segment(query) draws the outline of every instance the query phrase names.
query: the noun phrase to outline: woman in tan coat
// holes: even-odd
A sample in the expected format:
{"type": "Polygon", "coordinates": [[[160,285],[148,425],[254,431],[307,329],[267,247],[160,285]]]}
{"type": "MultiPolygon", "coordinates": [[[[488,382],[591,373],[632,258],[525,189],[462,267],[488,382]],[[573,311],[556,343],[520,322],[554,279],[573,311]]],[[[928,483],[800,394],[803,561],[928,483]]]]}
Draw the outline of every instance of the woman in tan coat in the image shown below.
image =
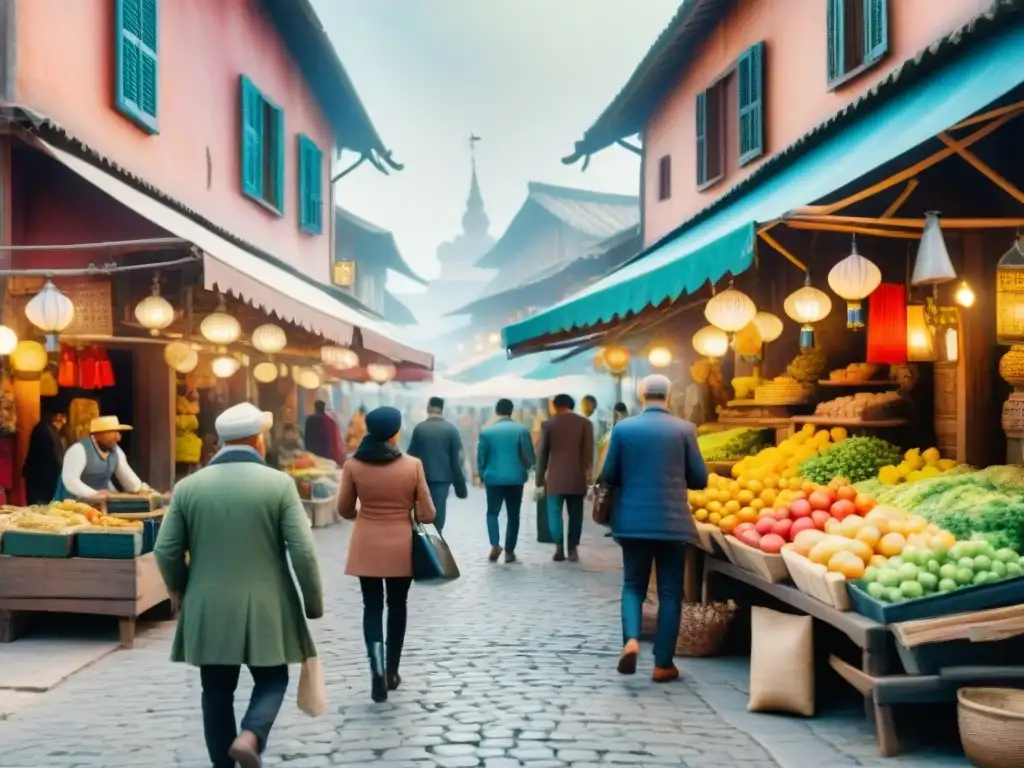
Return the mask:
{"type": "Polygon", "coordinates": [[[401,682],[398,671],[407,623],[407,599],[413,576],[412,554],[412,514],[422,523],[430,523],[436,518],[421,460],[403,454],[396,443],[401,424],[401,412],[385,405],[366,415],[366,433],[355,452],[344,465],[337,510],[342,518],[355,520],[346,566],[346,574],[359,577],[364,605],[363,632],[371,667],[371,696],[374,702],[386,701],[388,690],[395,690],[401,682]],[[386,660],[383,627],[385,592],[388,609],[386,660]]]}

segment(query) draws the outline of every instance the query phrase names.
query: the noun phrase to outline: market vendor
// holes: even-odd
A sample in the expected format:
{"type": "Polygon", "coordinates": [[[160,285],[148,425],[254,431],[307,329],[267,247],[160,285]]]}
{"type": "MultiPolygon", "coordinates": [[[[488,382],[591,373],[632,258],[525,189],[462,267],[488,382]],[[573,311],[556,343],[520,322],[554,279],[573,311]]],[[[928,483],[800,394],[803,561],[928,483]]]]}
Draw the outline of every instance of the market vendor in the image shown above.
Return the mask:
{"type": "Polygon", "coordinates": [[[56,501],[68,498],[92,499],[116,490],[113,482],[114,478],[126,493],[145,493],[151,489],[140,480],[131,468],[124,453],[118,445],[123,432],[132,430],[132,426],[120,424],[117,416],[101,416],[90,421],[89,435],[71,446],[65,453],[61,475],[55,496],[56,501]]]}

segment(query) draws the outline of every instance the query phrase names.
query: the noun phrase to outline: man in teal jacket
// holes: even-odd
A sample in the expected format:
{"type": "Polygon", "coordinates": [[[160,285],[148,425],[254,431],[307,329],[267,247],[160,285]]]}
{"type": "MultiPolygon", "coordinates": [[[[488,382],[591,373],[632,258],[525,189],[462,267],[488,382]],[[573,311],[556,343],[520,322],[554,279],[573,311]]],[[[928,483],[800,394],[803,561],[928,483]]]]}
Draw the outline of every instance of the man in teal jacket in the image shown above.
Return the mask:
{"type": "Polygon", "coordinates": [[[525,484],[530,468],[535,464],[535,455],[529,430],[518,422],[512,420],[513,404],[511,400],[501,398],[495,406],[497,421],[483,430],[478,440],[477,459],[478,473],[485,486],[487,503],[486,519],[491,548],[489,560],[496,563],[501,554],[498,517],[503,503],[506,509],[507,519],[505,543],[505,561],[510,564],[516,560],[515,550],[520,526],[520,514],[525,484]]]}

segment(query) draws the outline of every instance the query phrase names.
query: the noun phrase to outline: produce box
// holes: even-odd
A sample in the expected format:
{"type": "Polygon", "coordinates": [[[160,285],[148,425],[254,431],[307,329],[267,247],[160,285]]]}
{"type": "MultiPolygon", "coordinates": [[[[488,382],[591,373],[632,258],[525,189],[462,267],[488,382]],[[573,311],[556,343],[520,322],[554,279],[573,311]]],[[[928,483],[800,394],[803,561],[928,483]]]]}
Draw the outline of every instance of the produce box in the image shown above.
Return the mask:
{"type": "Polygon", "coordinates": [[[781,554],[768,554],[745,544],[732,536],[726,536],[725,540],[731,555],[730,559],[735,565],[758,574],[768,581],[774,583],[784,582],[790,578],[789,570],[781,554]]]}
{"type": "Polygon", "coordinates": [[[4,533],[0,545],[3,555],[22,557],[61,558],[70,558],[74,552],[75,536],[73,531],[55,533],[12,530],[8,529],[4,533]]]}
{"type": "Polygon", "coordinates": [[[886,603],[875,599],[866,592],[866,584],[863,580],[848,582],[849,595],[856,612],[881,623],[888,624],[1008,606],[1024,602],[1024,575],[994,583],[964,587],[952,592],[934,594],[898,603],[886,603]]]}
{"type": "Polygon", "coordinates": [[[840,574],[831,572],[823,565],[815,563],[794,551],[792,543],[783,547],[781,554],[793,582],[799,590],[841,611],[849,611],[851,607],[846,578],[840,574]]]}
{"type": "Polygon", "coordinates": [[[699,537],[699,545],[702,549],[711,554],[719,557],[723,557],[732,561],[725,535],[717,526],[707,523],[696,521],[695,524],[699,537]]]}
{"type": "Polygon", "coordinates": [[[161,518],[150,518],[142,521],[143,528],[142,535],[141,554],[145,554],[153,551],[160,526],[161,518]]]}
{"type": "Polygon", "coordinates": [[[84,558],[111,559],[133,559],[142,553],[142,546],[143,534],[136,531],[83,531],[78,534],[77,545],[77,556],[84,558]]]}

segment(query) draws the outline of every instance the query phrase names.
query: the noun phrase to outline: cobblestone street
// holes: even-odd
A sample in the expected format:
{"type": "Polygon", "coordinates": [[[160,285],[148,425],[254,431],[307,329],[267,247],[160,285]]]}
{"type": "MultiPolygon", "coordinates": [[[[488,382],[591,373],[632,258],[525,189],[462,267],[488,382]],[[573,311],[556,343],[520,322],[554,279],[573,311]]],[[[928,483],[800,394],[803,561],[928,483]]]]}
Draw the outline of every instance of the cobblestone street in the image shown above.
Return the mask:
{"type": "MultiPolygon", "coordinates": [[[[384,705],[370,703],[367,665],[361,637],[357,582],[342,575],[350,524],[317,532],[327,597],[327,616],[312,626],[327,669],[331,714],[318,720],[304,717],[293,704],[298,671],[271,740],[265,764],[298,768],[335,765],[390,766],[585,768],[598,765],[724,767],[887,765],[892,766],[966,765],[962,759],[919,753],[907,758],[879,760],[870,729],[858,718],[820,718],[809,721],[745,713],[745,660],[680,660],[684,681],[656,687],[649,679],[650,655],[645,653],[639,675],[623,679],[613,670],[619,646],[617,549],[596,530],[587,530],[580,565],[551,563],[549,548],[536,545],[531,506],[525,516],[519,564],[488,564],[481,493],[473,492],[469,501],[449,503],[449,534],[464,574],[458,583],[435,589],[412,590],[409,634],[403,659],[404,684],[384,705]]],[[[198,671],[168,662],[171,625],[144,630],[136,650],[115,652],[48,692],[24,701],[0,726],[0,766],[24,768],[208,766],[202,739],[198,671]]],[[[245,682],[239,690],[239,710],[249,691],[245,682]]]]}

